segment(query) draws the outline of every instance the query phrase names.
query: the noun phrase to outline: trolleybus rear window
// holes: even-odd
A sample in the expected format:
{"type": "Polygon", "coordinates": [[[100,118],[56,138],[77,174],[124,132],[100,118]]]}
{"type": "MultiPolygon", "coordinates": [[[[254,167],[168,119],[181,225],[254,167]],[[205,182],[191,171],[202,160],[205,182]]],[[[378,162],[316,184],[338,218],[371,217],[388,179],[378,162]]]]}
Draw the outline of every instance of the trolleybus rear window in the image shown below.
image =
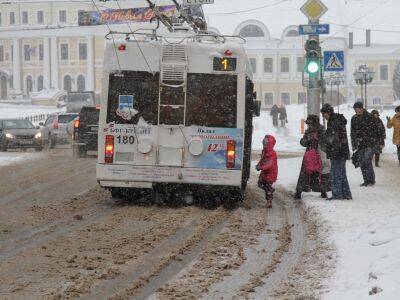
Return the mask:
{"type": "Polygon", "coordinates": [[[149,124],[153,125],[157,125],[158,115],[159,79],[159,73],[153,74],[147,72],[131,71],[122,71],[124,72],[110,74],[109,79],[108,105],[107,112],[107,123],[114,122],[118,124],[137,124],[140,118],[149,124]]]}
{"type": "Polygon", "coordinates": [[[186,126],[200,126],[226,128],[237,128],[237,75],[215,74],[188,74],[187,87],[187,101],[186,126]]]}

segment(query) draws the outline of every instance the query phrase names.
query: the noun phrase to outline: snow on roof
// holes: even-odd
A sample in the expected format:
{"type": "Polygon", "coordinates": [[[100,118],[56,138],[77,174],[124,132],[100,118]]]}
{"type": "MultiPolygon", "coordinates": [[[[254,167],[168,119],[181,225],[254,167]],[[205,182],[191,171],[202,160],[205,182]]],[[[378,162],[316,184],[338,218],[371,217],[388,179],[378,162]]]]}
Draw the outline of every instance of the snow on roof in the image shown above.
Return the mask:
{"type": "Polygon", "coordinates": [[[32,93],[31,98],[34,99],[50,99],[60,95],[67,94],[65,91],[62,90],[52,89],[47,90],[45,89],[41,91],[36,93],[32,93]]]}
{"type": "MultiPolygon", "coordinates": [[[[321,23],[329,23],[331,26],[331,36],[347,38],[349,32],[354,32],[355,44],[365,44],[365,29],[372,29],[372,43],[393,44],[400,39],[400,19],[397,14],[400,10],[400,0],[322,0],[329,9],[327,13],[321,18],[321,23]]],[[[245,1],[233,0],[215,0],[215,4],[211,5],[204,5],[203,8],[209,25],[217,29],[224,34],[233,34],[240,24],[248,20],[253,19],[262,22],[267,27],[272,39],[280,39],[283,33],[289,26],[294,25],[307,24],[307,20],[300,10],[300,7],[307,1],[303,0],[249,0],[245,1]]]]}

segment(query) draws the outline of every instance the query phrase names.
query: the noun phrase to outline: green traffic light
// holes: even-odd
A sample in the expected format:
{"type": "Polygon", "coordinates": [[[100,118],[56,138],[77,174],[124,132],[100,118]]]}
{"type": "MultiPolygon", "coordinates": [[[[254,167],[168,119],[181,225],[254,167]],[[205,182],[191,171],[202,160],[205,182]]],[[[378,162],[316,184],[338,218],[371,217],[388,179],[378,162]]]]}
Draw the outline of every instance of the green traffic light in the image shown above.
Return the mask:
{"type": "Polygon", "coordinates": [[[318,63],[314,61],[310,61],[307,66],[307,69],[308,73],[313,74],[315,74],[319,72],[319,65],[318,63]]]}

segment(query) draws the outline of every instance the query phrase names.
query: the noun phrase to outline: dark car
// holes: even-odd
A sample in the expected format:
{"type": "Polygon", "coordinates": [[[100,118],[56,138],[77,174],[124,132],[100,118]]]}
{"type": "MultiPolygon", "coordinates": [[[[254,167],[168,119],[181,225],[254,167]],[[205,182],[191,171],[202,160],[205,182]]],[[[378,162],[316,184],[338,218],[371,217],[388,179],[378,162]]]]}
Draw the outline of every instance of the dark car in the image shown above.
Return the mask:
{"type": "Polygon", "coordinates": [[[78,113],[81,109],[83,107],[88,106],[90,107],[95,105],[95,92],[85,91],[83,92],[68,92],[66,102],[66,111],[70,113],[78,113]]]}
{"type": "Polygon", "coordinates": [[[78,118],[75,119],[73,126],[73,146],[74,156],[85,157],[88,151],[97,151],[98,147],[98,133],[99,115],[100,111],[99,108],[93,107],[83,107],[80,112],[78,118]]]}
{"type": "Polygon", "coordinates": [[[0,151],[6,151],[9,149],[24,149],[33,148],[37,151],[42,151],[42,135],[39,129],[39,127],[35,127],[29,120],[21,119],[0,119],[0,151]]]}

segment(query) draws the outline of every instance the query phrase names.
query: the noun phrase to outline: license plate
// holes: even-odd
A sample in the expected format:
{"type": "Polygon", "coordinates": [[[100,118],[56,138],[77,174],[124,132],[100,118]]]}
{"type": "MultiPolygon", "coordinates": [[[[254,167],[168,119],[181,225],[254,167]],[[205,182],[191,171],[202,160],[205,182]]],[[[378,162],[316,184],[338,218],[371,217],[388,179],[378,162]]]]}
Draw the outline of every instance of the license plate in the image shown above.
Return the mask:
{"type": "Polygon", "coordinates": [[[20,141],[18,142],[22,145],[28,145],[33,144],[33,141],[29,140],[25,141],[20,141]]]}

